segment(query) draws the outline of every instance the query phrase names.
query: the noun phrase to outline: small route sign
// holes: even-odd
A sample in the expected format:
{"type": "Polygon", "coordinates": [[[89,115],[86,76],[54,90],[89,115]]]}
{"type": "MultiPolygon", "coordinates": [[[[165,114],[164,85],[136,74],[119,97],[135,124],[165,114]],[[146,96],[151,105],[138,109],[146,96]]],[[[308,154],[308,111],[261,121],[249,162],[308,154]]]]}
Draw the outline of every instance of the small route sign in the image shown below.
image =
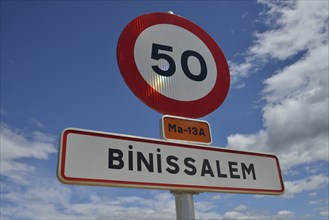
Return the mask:
{"type": "Polygon", "coordinates": [[[209,144],[212,142],[210,124],[206,121],[192,119],[165,115],[162,118],[161,122],[162,138],[170,140],[178,140],[198,143],[209,144]]]}

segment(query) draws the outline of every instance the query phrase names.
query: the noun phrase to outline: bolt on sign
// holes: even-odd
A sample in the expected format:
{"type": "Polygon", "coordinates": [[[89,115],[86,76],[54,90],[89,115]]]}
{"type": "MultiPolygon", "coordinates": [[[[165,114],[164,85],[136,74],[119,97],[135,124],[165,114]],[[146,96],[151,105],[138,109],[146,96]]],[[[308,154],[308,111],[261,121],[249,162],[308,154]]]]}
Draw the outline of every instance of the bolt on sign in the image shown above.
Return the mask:
{"type": "Polygon", "coordinates": [[[165,115],[162,118],[161,122],[162,138],[170,140],[179,140],[198,143],[210,144],[212,140],[211,137],[211,132],[209,123],[205,121],[179,117],[165,115]]]}

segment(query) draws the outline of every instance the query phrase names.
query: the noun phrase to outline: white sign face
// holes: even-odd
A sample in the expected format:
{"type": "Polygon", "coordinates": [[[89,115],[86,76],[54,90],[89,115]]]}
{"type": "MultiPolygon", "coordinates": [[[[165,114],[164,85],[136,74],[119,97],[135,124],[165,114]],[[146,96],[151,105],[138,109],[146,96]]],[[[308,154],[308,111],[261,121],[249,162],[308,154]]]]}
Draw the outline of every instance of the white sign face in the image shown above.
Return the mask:
{"type": "Polygon", "coordinates": [[[201,39],[186,29],[170,24],[158,24],[145,29],[137,38],[134,49],[134,55],[136,64],[139,71],[146,82],[154,89],[163,95],[174,100],[185,101],[194,101],[200,99],[209,94],[215,84],[217,77],[217,72],[216,63],[211,52],[201,39]],[[166,76],[161,73],[175,67],[175,73],[171,73],[166,76]],[[200,80],[194,80],[193,77],[203,77],[204,73],[204,79],[200,80]],[[184,59],[183,53],[185,55],[188,50],[190,55],[184,59]],[[153,58],[149,56],[151,50],[153,54],[153,58]],[[170,63],[171,58],[174,62],[170,63]],[[183,69],[184,65],[188,68],[183,69]],[[156,67],[160,69],[158,72],[156,67]],[[202,66],[203,62],[206,65],[202,66]]]}
{"type": "Polygon", "coordinates": [[[61,182],[71,184],[94,185],[128,187],[159,189],[179,190],[199,192],[228,192],[278,195],[284,193],[284,187],[278,160],[274,155],[260,153],[236,151],[220,148],[169,142],[161,140],[152,139],[76,129],[68,129],[62,132],[58,166],[58,177],[61,182]]]}

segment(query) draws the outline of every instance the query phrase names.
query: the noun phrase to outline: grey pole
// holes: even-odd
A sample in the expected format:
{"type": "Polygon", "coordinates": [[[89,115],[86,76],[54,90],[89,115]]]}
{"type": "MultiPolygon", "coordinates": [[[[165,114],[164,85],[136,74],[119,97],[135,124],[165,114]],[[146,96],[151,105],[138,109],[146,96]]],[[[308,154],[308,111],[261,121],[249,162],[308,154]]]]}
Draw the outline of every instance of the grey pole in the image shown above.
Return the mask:
{"type": "MultiPolygon", "coordinates": [[[[170,192],[175,196],[176,215],[176,219],[179,220],[195,220],[195,215],[193,197],[193,192],[173,191],[170,192]]],[[[168,13],[171,14],[175,14],[171,11],[166,12],[168,13]]]]}
{"type": "Polygon", "coordinates": [[[176,219],[179,220],[195,220],[195,213],[194,208],[193,195],[194,193],[189,192],[171,191],[171,193],[175,196],[176,214],[176,219]]]}

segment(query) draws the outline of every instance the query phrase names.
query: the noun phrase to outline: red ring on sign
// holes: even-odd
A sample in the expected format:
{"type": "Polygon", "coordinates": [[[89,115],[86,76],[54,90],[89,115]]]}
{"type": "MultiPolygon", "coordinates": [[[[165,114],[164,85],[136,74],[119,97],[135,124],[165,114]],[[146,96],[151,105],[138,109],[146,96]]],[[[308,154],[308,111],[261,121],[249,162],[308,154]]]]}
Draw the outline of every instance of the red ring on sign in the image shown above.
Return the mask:
{"type": "Polygon", "coordinates": [[[126,26],[120,35],[117,46],[117,59],[119,68],[125,81],[128,86],[137,97],[147,105],[157,111],[163,114],[173,115],[192,118],[197,118],[205,116],[218,108],[223,102],[227,96],[230,84],[230,77],[228,65],[224,55],[218,45],[209,34],[192,22],[182,17],[167,13],[152,13],[137,17],[126,26]],[[217,76],[215,84],[212,90],[205,96],[199,99],[192,101],[183,101],[170,98],[163,95],[153,88],[144,80],[137,67],[134,56],[134,46],[139,35],[147,28],[159,24],[170,24],[178,26],[191,32],[199,38],[200,38],[210,51],[215,61],[217,70],[217,76]]]}

